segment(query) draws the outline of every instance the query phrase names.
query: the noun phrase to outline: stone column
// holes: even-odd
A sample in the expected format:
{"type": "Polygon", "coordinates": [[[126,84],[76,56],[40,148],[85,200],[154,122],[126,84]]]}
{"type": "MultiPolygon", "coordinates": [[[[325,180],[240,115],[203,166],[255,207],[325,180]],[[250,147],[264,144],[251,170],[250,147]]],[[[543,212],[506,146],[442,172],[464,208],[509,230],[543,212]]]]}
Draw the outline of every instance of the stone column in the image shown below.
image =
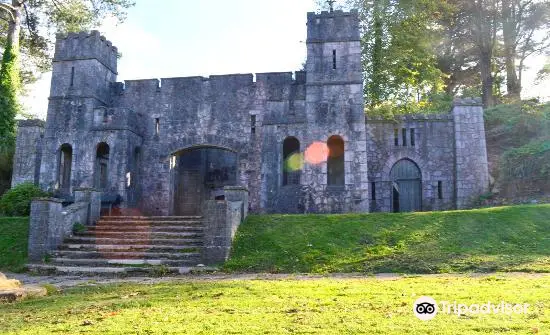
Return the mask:
{"type": "Polygon", "coordinates": [[[243,221],[247,216],[248,214],[249,194],[248,189],[243,186],[225,186],[224,188],[225,200],[231,202],[242,202],[241,217],[243,221]]]}
{"type": "Polygon", "coordinates": [[[38,184],[39,178],[41,157],[42,153],[42,138],[44,131],[44,121],[40,120],[22,120],[18,122],[18,128],[16,142],[16,149],[14,159],[12,180],[11,187],[27,182],[38,184]]]}
{"type": "Polygon", "coordinates": [[[455,144],[456,174],[455,178],[456,186],[456,207],[459,209],[470,208],[478,197],[489,190],[489,178],[483,110],[481,99],[463,98],[465,99],[455,99],[452,113],[454,121],[455,131],[455,144]]]}
{"type": "Polygon", "coordinates": [[[31,206],[29,232],[28,255],[29,261],[41,261],[44,256],[50,251],[55,249],[62,241],[64,237],[58,226],[63,223],[62,212],[62,200],[53,198],[39,198],[32,201],[31,206]]]}
{"type": "Polygon", "coordinates": [[[87,225],[95,225],[100,218],[101,206],[101,196],[102,192],[92,188],[81,188],[79,189],[75,189],[75,202],[86,202],[89,204],[88,211],[88,216],[87,225]]]}

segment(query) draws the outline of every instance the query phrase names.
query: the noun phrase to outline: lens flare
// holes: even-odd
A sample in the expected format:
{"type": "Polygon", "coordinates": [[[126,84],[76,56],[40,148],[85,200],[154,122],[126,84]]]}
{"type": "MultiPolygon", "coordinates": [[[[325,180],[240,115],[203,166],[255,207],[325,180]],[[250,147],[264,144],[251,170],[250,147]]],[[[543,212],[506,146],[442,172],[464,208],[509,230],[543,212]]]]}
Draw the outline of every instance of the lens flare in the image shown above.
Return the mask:
{"type": "Polygon", "coordinates": [[[310,164],[319,164],[327,160],[329,152],[327,145],[323,142],[314,142],[306,149],[305,154],[305,161],[310,164]]]}
{"type": "Polygon", "coordinates": [[[296,171],[301,170],[303,169],[304,161],[303,154],[301,153],[294,153],[287,158],[285,162],[285,170],[288,172],[292,172],[296,171]]]}

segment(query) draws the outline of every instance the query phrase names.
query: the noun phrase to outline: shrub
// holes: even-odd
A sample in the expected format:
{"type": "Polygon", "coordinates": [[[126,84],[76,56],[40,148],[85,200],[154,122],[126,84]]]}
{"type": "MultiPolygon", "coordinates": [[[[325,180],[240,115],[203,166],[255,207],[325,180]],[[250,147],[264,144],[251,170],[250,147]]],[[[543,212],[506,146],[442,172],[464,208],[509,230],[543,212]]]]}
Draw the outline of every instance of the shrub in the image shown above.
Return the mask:
{"type": "Polygon", "coordinates": [[[0,199],[0,214],[8,216],[29,216],[30,212],[30,205],[33,198],[47,196],[47,193],[43,191],[32,183],[24,183],[14,187],[6,192],[0,199]]]}

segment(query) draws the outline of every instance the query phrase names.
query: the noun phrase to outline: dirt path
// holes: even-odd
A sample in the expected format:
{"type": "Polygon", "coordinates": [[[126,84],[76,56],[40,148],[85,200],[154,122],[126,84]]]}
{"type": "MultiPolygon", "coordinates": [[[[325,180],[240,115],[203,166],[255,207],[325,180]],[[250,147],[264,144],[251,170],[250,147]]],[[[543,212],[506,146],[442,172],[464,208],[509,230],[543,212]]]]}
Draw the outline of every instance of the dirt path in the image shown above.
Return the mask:
{"type": "Polygon", "coordinates": [[[9,279],[16,279],[27,285],[40,285],[49,284],[61,289],[76,286],[93,286],[117,283],[126,283],[149,284],[172,282],[203,281],[246,280],[285,280],[289,279],[300,280],[313,280],[325,278],[340,279],[365,279],[369,278],[379,280],[397,280],[401,278],[420,277],[432,278],[437,277],[484,277],[488,276],[511,277],[516,277],[518,276],[530,278],[550,277],[550,274],[524,273],[476,273],[454,274],[434,274],[408,275],[385,273],[372,275],[357,273],[347,273],[320,275],[310,274],[270,274],[266,273],[256,274],[225,274],[221,273],[211,274],[189,275],[169,277],[141,277],[113,278],[86,276],[37,276],[26,274],[5,273],[9,279]]]}

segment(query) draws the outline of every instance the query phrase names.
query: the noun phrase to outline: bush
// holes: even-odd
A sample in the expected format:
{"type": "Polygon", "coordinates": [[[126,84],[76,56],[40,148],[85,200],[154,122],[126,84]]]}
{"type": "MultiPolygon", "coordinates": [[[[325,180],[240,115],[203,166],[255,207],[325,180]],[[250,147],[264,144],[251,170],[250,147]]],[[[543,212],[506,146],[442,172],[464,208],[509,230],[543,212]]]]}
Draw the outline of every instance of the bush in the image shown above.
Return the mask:
{"type": "Polygon", "coordinates": [[[0,214],[8,216],[29,216],[30,212],[30,205],[33,198],[47,196],[47,193],[43,191],[32,183],[23,183],[7,191],[0,199],[0,214]]]}

